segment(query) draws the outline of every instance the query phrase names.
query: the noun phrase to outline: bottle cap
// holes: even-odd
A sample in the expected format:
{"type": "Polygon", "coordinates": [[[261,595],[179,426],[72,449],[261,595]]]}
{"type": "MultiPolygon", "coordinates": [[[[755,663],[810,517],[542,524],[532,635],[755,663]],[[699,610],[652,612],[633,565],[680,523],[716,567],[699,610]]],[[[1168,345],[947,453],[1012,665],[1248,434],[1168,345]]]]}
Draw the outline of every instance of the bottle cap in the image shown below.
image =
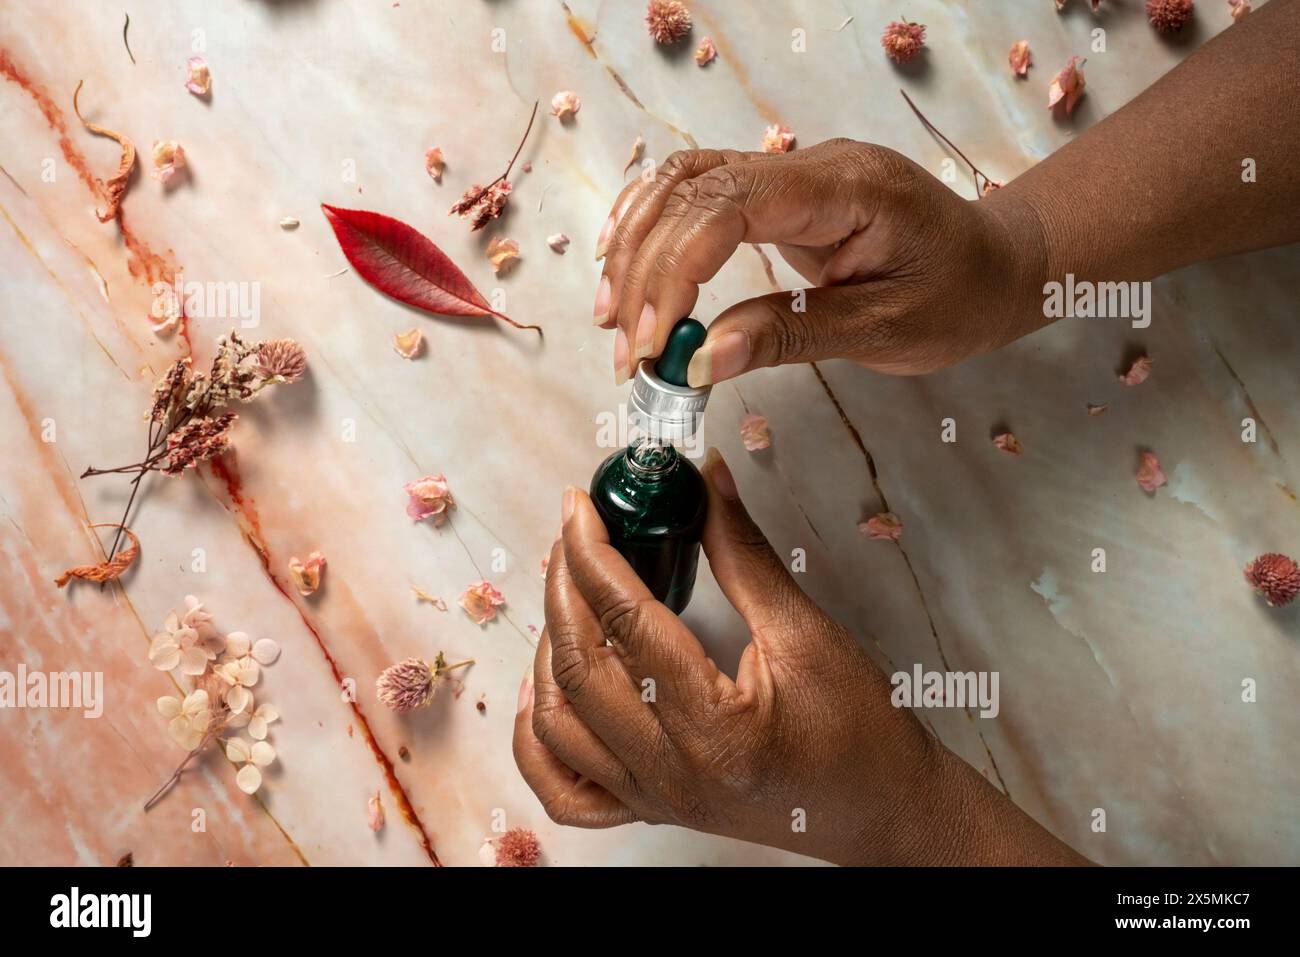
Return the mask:
{"type": "Polygon", "coordinates": [[[652,438],[670,442],[681,442],[691,437],[698,429],[710,391],[709,387],[693,388],[688,385],[686,373],[691,357],[704,341],[706,327],[689,317],[679,321],[670,333],[663,353],[657,361],[649,359],[641,361],[632,383],[630,401],[632,424],[652,438]]]}

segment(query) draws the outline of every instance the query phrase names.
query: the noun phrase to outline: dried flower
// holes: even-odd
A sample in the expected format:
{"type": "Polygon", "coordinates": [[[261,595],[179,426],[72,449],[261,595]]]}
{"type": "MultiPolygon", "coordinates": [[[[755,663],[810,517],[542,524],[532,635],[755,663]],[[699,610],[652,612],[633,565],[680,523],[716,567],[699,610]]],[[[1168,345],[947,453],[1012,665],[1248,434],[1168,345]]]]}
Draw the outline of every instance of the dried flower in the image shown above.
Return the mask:
{"type": "Polygon", "coordinates": [[[1230,10],[1234,22],[1241,20],[1252,11],[1250,0],[1227,0],[1230,10]]]}
{"type": "Polygon", "coordinates": [[[563,233],[557,233],[547,237],[547,243],[550,248],[557,253],[564,254],[568,245],[571,242],[570,237],[563,233]]]}
{"type": "Polygon", "coordinates": [[[254,711],[250,712],[246,711],[229,723],[233,727],[246,727],[250,736],[256,740],[264,740],[268,733],[268,725],[279,719],[279,713],[276,707],[268,703],[258,704],[254,711]]]}
{"type": "Polygon", "coordinates": [[[496,844],[491,838],[485,838],[478,851],[478,855],[481,865],[487,867],[497,867],[496,856],[497,855],[496,844]]]}
{"type": "Polygon", "coordinates": [[[123,525],[105,524],[92,524],[89,528],[108,527],[118,527],[130,540],[130,546],[107,561],[98,564],[76,566],[69,568],[55,580],[56,587],[63,588],[73,578],[97,582],[105,582],[117,579],[131,566],[139,552],[139,542],[135,534],[123,525]]]}
{"type": "Polygon", "coordinates": [[[367,824],[370,830],[377,833],[383,828],[385,820],[380,791],[376,791],[367,801],[367,824]]]}
{"type": "Polygon", "coordinates": [[[519,260],[519,245],[517,241],[507,238],[495,237],[489,242],[486,252],[495,274],[499,276],[508,271],[513,264],[519,260]]]}
{"type": "Polygon", "coordinates": [[[205,97],[210,93],[211,85],[210,71],[204,58],[199,56],[189,57],[187,64],[187,80],[185,86],[188,91],[199,97],[205,97]]]}
{"type": "Polygon", "coordinates": [[[409,359],[415,358],[421,352],[424,340],[422,331],[418,328],[413,328],[403,333],[396,333],[393,337],[393,345],[396,352],[404,358],[409,359]]]}
{"type": "Polygon", "coordinates": [[[1108,409],[1108,404],[1099,404],[1087,403],[1087,411],[1090,416],[1098,416],[1104,414],[1108,409]]]}
{"type": "Polygon", "coordinates": [[[1013,45],[1008,56],[1009,64],[1015,75],[1022,77],[1027,76],[1028,69],[1032,64],[1032,58],[1027,40],[1020,40],[1013,45]]]}
{"type": "Polygon", "coordinates": [[[152,173],[153,177],[160,182],[165,184],[186,167],[186,160],[184,150],[178,142],[173,140],[155,140],[152,145],[151,152],[154,169],[152,173]]]}
{"type": "Polygon", "coordinates": [[[980,191],[980,198],[984,198],[994,191],[1003,187],[1004,182],[985,179],[980,191]]]}
{"type": "Polygon", "coordinates": [[[383,671],[376,682],[376,691],[381,702],[398,713],[405,713],[427,706],[432,700],[439,685],[450,671],[473,664],[471,659],[451,665],[446,664],[444,654],[439,651],[432,666],[421,659],[413,657],[393,665],[383,671]]]}
{"type": "Polygon", "coordinates": [[[1178,32],[1192,16],[1194,7],[1193,0],[1146,0],[1146,13],[1151,24],[1161,33],[1178,32]]]}
{"type": "Polygon", "coordinates": [[[82,117],[78,104],[78,97],[83,82],[79,81],[73,99],[74,111],[83,125],[89,132],[115,140],[121,148],[121,156],[118,171],[107,180],[100,183],[107,202],[106,210],[95,213],[100,222],[108,222],[116,217],[128,186],[131,172],[135,162],[136,152],[133,142],[119,132],[89,122],[82,117]]]}
{"type": "Polygon", "coordinates": [[[1014,434],[1008,432],[994,436],[992,440],[993,444],[999,449],[1010,454],[1020,456],[1023,451],[1021,444],[1014,434]]]}
{"type": "Polygon", "coordinates": [[[1156,455],[1149,451],[1143,451],[1141,455],[1139,470],[1136,474],[1136,479],[1140,487],[1147,492],[1152,492],[1167,483],[1167,478],[1156,455]]]}
{"type": "Polygon", "coordinates": [[[267,384],[274,383],[292,383],[302,376],[306,369],[306,360],[304,351],[297,342],[289,338],[279,338],[260,343],[255,354],[254,368],[267,384]]]}
{"type": "Polygon", "coordinates": [[[715,45],[710,36],[704,36],[698,46],[694,56],[698,66],[703,67],[714,60],[717,56],[717,51],[715,45]]]}
{"type": "Polygon", "coordinates": [[[299,228],[300,222],[297,218],[291,217],[285,217],[280,220],[278,224],[283,230],[289,231],[299,228]]]}
{"type": "Polygon", "coordinates": [[[252,696],[248,689],[256,685],[260,678],[260,665],[273,663],[279,653],[278,645],[272,639],[262,639],[253,644],[245,632],[232,632],[226,636],[226,653],[215,669],[216,674],[230,687],[224,699],[233,714],[240,714],[252,706],[252,696]]]}
{"type": "Polygon", "coordinates": [[[644,153],[645,140],[639,133],[633,143],[628,160],[623,170],[623,176],[626,177],[628,170],[640,160],[644,153]]]}
{"type": "Polygon", "coordinates": [[[513,187],[508,180],[502,179],[485,189],[477,185],[472,186],[450,210],[448,215],[458,215],[463,219],[470,219],[473,232],[481,229],[493,220],[499,218],[505,207],[513,187]]]}
{"type": "Polygon", "coordinates": [[[441,598],[431,594],[415,586],[411,586],[411,590],[418,600],[430,603],[439,611],[446,612],[448,607],[445,601],[441,598]]]}
{"type": "Polygon", "coordinates": [[[574,91],[566,90],[555,94],[551,102],[552,114],[562,122],[575,116],[581,108],[581,100],[574,91]]]}
{"type": "Polygon", "coordinates": [[[768,420],[763,416],[755,414],[747,414],[740,422],[739,429],[743,444],[747,451],[753,452],[769,448],[771,441],[768,420]]]}
{"type": "Polygon", "coordinates": [[[200,689],[192,692],[185,697],[183,701],[171,696],[157,698],[156,706],[161,715],[169,719],[168,732],[174,741],[186,750],[193,750],[200,742],[212,723],[213,714],[208,693],[200,689]]]}
{"type": "Polygon", "coordinates": [[[896,514],[889,512],[881,512],[858,524],[858,531],[871,539],[882,539],[896,541],[900,539],[903,529],[903,524],[896,514]]]}
{"type": "Polygon", "coordinates": [[[204,417],[192,420],[169,434],[167,441],[167,452],[162,471],[168,475],[178,475],[188,468],[195,467],[201,462],[220,456],[230,447],[229,429],[237,418],[236,413],[225,413],[215,419],[204,417]]]}
{"type": "Polygon", "coordinates": [[[1064,101],[1064,109],[1067,116],[1071,115],[1075,107],[1084,94],[1086,85],[1084,75],[1080,69],[1085,61],[1076,56],[1072,56],[1064,67],[1053,79],[1049,87],[1049,97],[1048,110],[1052,109],[1060,102],[1064,101]]]}
{"type": "Polygon", "coordinates": [[[247,794],[253,794],[259,789],[262,782],[262,776],[260,768],[268,766],[275,761],[276,755],[272,746],[266,741],[257,741],[251,744],[241,738],[236,737],[225,740],[226,757],[231,761],[242,766],[236,776],[236,785],[247,794]]]}
{"type": "Polygon", "coordinates": [[[883,33],[880,41],[888,58],[898,64],[910,62],[921,50],[924,44],[926,26],[904,20],[890,22],[883,33]]]}
{"type": "Polygon", "coordinates": [[[1134,359],[1127,372],[1118,376],[1119,380],[1126,386],[1135,386],[1141,384],[1149,377],[1153,363],[1149,356],[1144,355],[1134,359]]]}
{"type": "Polygon", "coordinates": [[[653,39],[659,44],[670,45],[682,39],[690,32],[692,25],[691,15],[685,5],[677,0],[650,0],[645,17],[646,24],[653,39]]]}
{"type": "MultiPolygon", "coordinates": [[[[149,651],[149,660],[158,670],[171,671],[179,665],[183,674],[194,676],[202,675],[207,669],[209,662],[215,660],[224,647],[224,641],[205,622],[190,624],[198,620],[187,616],[187,620],[179,619],[173,611],[164,622],[164,631],[153,637],[149,651]]],[[[187,596],[188,601],[194,596],[187,596]]]]}
{"type": "Polygon", "coordinates": [[[413,519],[417,521],[433,516],[435,525],[440,525],[447,516],[448,510],[455,507],[455,503],[444,475],[440,473],[414,480],[403,487],[409,497],[406,512],[413,519]]]}
{"type": "Polygon", "coordinates": [[[320,586],[322,576],[326,563],[326,558],[318,551],[312,551],[305,563],[295,556],[291,557],[288,567],[291,580],[300,595],[306,597],[315,593],[320,586]]]}
{"type": "Polygon", "coordinates": [[[426,170],[429,176],[436,182],[440,184],[445,166],[445,161],[440,147],[432,147],[426,151],[425,158],[426,170]]]}
{"type": "Polygon", "coordinates": [[[796,138],[789,128],[782,125],[775,124],[767,127],[765,133],[763,141],[763,153],[782,153],[789,152],[794,146],[796,138]]]}
{"type": "Polygon", "coordinates": [[[1271,606],[1283,606],[1295,599],[1300,592],[1300,568],[1294,560],[1287,556],[1279,553],[1266,553],[1254,559],[1245,567],[1245,578],[1256,591],[1265,597],[1267,604],[1271,606]]]}
{"type": "Polygon", "coordinates": [[[482,581],[469,587],[460,598],[459,603],[469,617],[477,624],[481,626],[495,619],[497,613],[496,609],[505,604],[504,596],[487,581],[482,581]]]}
{"type": "Polygon", "coordinates": [[[535,867],[540,859],[540,846],[534,831],[521,827],[516,827],[508,830],[496,844],[496,866],[501,867],[535,867]]]}

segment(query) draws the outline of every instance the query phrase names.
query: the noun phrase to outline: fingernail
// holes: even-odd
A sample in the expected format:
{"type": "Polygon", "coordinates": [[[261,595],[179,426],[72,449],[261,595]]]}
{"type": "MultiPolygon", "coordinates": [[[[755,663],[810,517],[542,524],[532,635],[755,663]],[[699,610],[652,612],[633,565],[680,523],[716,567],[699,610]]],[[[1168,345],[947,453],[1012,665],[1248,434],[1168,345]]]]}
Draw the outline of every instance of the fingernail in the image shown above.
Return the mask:
{"type": "Polygon", "coordinates": [[[723,334],[714,341],[705,343],[692,357],[687,370],[688,384],[692,387],[700,387],[713,384],[734,377],[746,369],[750,358],[750,344],[748,332],[741,330],[734,330],[723,334]]]}
{"type": "Polygon", "coordinates": [[[615,214],[611,213],[603,225],[598,238],[595,254],[595,258],[598,262],[605,256],[617,222],[615,214]]]}
{"type": "Polygon", "coordinates": [[[723,498],[729,500],[734,500],[738,498],[738,493],[734,478],[727,465],[716,448],[710,447],[706,455],[706,470],[709,478],[714,487],[723,498]]]}
{"type": "Polygon", "coordinates": [[[638,360],[649,355],[653,348],[656,329],[656,314],[653,305],[647,302],[643,307],[637,325],[635,334],[636,340],[634,359],[638,360]]]}
{"type": "Polygon", "coordinates": [[[608,318],[611,296],[611,285],[608,277],[602,276],[599,284],[594,306],[594,324],[598,326],[603,324],[608,318]]]}
{"type": "Polygon", "coordinates": [[[575,494],[575,488],[569,485],[564,491],[562,499],[562,522],[567,522],[574,510],[575,494]]]}
{"type": "Polygon", "coordinates": [[[613,359],[616,385],[622,385],[629,378],[628,367],[629,346],[627,337],[621,326],[616,333],[613,359]]]}
{"type": "Polygon", "coordinates": [[[517,701],[517,713],[523,711],[530,701],[532,696],[533,684],[533,676],[531,670],[524,676],[519,689],[517,701]]]}

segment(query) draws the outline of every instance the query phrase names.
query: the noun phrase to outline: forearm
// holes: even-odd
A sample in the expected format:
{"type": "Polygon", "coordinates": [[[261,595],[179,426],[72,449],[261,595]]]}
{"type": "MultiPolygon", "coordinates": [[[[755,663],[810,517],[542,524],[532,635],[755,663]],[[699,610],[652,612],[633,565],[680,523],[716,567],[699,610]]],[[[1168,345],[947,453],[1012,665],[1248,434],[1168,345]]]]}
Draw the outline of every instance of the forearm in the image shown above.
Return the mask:
{"type": "Polygon", "coordinates": [[[1300,152],[1300,127],[1294,108],[1300,97],[1300,72],[1295,69],[1296,50],[1300,49],[1300,0],[1274,0],[1221,33],[1130,103],[985,200],[1009,218],[1038,227],[1038,234],[1024,240],[1037,245],[1045,280],[1061,280],[1067,272],[1091,281],[1144,281],[1194,262],[1300,240],[1300,177],[1294,163],[1300,152]],[[1242,176],[1247,160],[1253,162],[1254,178],[1242,176]]]}

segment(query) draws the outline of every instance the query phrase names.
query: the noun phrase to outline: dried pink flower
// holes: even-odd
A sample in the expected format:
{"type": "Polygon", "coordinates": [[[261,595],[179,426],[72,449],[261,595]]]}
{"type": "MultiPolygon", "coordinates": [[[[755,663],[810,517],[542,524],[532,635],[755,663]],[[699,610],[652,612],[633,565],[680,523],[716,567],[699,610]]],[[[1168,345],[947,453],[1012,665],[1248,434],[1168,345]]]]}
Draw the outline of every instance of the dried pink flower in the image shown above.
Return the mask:
{"type": "Polygon", "coordinates": [[[370,830],[376,833],[382,829],[385,822],[385,818],[380,791],[376,791],[367,801],[367,824],[370,830]]]}
{"type": "Polygon", "coordinates": [[[789,152],[794,147],[796,138],[790,129],[782,125],[775,124],[767,127],[763,142],[763,153],[782,153],[789,152]]]}
{"type": "Polygon", "coordinates": [[[291,557],[288,567],[291,580],[300,595],[306,597],[312,595],[319,589],[324,569],[326,565],[326,558],[318,551],[312,551],[305,563],[295,556],[291,557]]]}
{"type": "Polygon", "coordinates": [[[520,827],[515,827],[508,830],[497,843],[496,852],[496,866],[501,867],[532,867],[538,864],[540,857],[540,846],[534,831],[520,827]]]}
{"type": "Polygon", "coordinates": [[[1146,13],[1151,24],[1161,33],[1176,32],[1180,30],[1192,16],[1194,7],[1193,0],[1146,0],[1146,13]]]}
{"type": "Polygon", "coordinates": [[[574,91],[566,90],[555,94],[551,102],[551,110],[553,115],[562,122],[575,116],[581,108],[581,100],[574,91]]]}
{"type": "Polygon", "coordinates": [[[1021,77],[1026,77],[1029,68],[1032,64],[1032,59],[1027,39],[1015,42],[1010,51],[1008,58],[1010,66],[1014,74],[1021,77]]]}
{"type": "Polygon", "coordinates": [[[261,343],[257,348],[254,360],[254,368],[263,379],[276,383],[292,383],[301,377],[306,371],[306,360],[304,351],[295,340],[288,338],[278,338],[261,343]]]}
{"type": "Polygon", "coordinates": [[[1049,97],[1048,110],[1052,109],[1060,102],[1064,101],[1064,109],[1067,116],[1071,115],[1075,107],[1084,94],[1086,83],[1081,67],[1085,61],[1076,56],[1072,56],[1065,66],[1053,79],[1049,87],[1049,97]]]}
{"type": "Polygon", "coordinates": [[[1250,0],[1227,0],[1233,20],[1238,21],[1242,19],[1252,11],[1250,0]]]}
{"type": "Polygon", "coordinates": [[[717,56],[717,50],[715,45],[710,36],[705,36],[701,41],[694,55],[695,61],[699,67],[703,67],[714,60],[717,56]]]}
{"type": "Polygon", "coordinates": [[[393,345],[396,352],[404,358],[409,359],[415,358],[421,351],[424,339],[422,331],[418,328],[413,328],[405,332],[393,334],[393,345]]]}
{"type": "Polygon", "coordinates": [[[739,429],[743,444],[747,451],[753,452],[769,448],[771,443],[769,426],[767,419],[763,416],[755,414],[747,414],[740,422],[739,429]]]}
{"type": "Polygon", "coordinates": [[[432,147],[426,151],[425,157],[426,169],[429,176],[437,183],[441,183],[442,176],[445,166],[445,161],[443,157],[442,150],[438,147],[432,147]]]}
{"type": "Polygon", "coordinates": [[[984,198],[994,191],[1003,187],[1005,184],[1000,181],[986,179],[981,188],[981,198],[984,198]]]}
{"type": "Polygon", "coordinates": [[[1300,568],[1294,560],[1287,556],[1279,553],[1266,553],[1254,559],[1245,567],[1245,578],[1256,591],[1265,597],[1266,602],[1271,606],[1283,606],[1295,599],[1300,592],[1300,568]]]}
{"type": "Polygon", "coordinates": [[[223,454],[230,446],[229,430],[238,416],[234,413],[225,413],[216,418],[202,417],[189,421],[169,434],[167,440],[167,454],[161,470],[168,475],[178,475],[186,469],[223,454]]]}
{"type": "Polygon", "coordinates": [[[1152,359],[1148,356],[1144,355],[1134,359],[1127,372],[1117,377],[1125,386],[1135,386],[1145,382],[1151,373],[1152,359]]]}
{"type": "Polygon", "coordinates": [[[1018,439],[1011,432],[1006,432],[993,437],[992,442],[999,449],[1010,454],[1018,456],[1023,453],[1023,449],[1018,439]]]}
{"type": "Polygon", "coordinates": [[[470,219],[473,232],[481,229],[493,220],[500,217],[506,205],[512,190],[512,184],[503,178],[485,189],[477,185],[472,186],[449,211],[449,215],[458,215],[463,219],[470,219]]]}
{"type": "Polygon", "coordinates": [[[173,140],[154,140],[152,146],[151,153],[154,168],[152,172],[153,177],[165,185],[170,181],[187,166],[184,150],[178,142],[173,140]]]}
{"type": "Polygon", "coordinates": [[[447,516],[448,510],[455,507],[455,503],[444,475],[440,473],[414,480],[403,487],[409,498],[406,511],[414,520],[419,521],[432,516],[436,525],[440,525],[447,516]]]}
{"type": "Polygon", "coordinates": [[[690,32],[692,25],[691,15],[685,5],[677,0],[650,0],[645,17],[646,23],[651,36],[657,42],[665,45],[672,44],[682,39],[690,32]]]}
{"type": "Polygon", "coordinates": [[[495,237],[489,242],[486,252],[495,274],[499,276],[508,271],[515,262],[519,260],[519,245],[517,241],[507,238],[495,237]]]}
{"type": "Polygon", "coordinates": [[[903,64],[909,62],[923,49],[926,26],[904,20],[890,22],[883,33],[880,41],[888,58],[896,63],[903,64]]]}
{"type": "Polygon", "coordinates": [[[903,529],[903,524],[896,514],[889,512],[881,512],[858,524],[858,531],[871,539],[882,539],[896,541],[900,539],[903,529]]]}
{"type": "Polygon", "coordinates": [[[1149,451],[1143,451],[1141,455],[1140,466],[1136,476],[1136,481],[1145,492],[1153,492],[1158,488],[1167,484],[1167,478],[1161,467],[1160,461],[1154,453],[1149,451]]]}
{"type": "Polygon", "coordinates": [[[379,699],[388,707],[400,713],[404,713],[426,706],[432,699],[435,689],[435,673],[425,661],[412,657],[391,666],[382,672],[377,680],[376,688],[379,699]]]}
{"type": "Polygon", "coordinates": [[[557,253],[564,254],[568,245],[571,241],[567,235],[561,232],[547,237],[547,243],[550,248],[557,253]]]}
{"type": "Polygon", "coordinates": [[[187,81],[185,85],[186,89],[196,96],[205,97],[209,94],[211,87],[210,71],[203,57],[195,56],[189,58],[187,62],[187,81]]]}
{"type": "Polygon", "coordinates": [[[495,619],[497,613],[496,609],[506,604],[503,595],[487,581],[482,581],[469,587],[460,598],[459,603],[471,620],[481,626],[495,619]]]}

